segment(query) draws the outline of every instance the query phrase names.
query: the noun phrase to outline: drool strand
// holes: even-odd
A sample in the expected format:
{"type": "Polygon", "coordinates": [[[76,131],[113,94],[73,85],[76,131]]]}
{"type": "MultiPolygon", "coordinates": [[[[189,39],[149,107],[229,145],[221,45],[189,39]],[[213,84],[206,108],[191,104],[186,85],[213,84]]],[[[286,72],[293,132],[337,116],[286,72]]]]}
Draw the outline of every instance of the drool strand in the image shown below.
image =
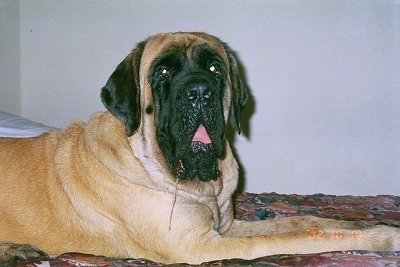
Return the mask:
{"type": "Polygon", "coordinates": [[[171,226],[172,220],[173,212],[177,197],[177,193],[178,187],[180,180],[181,179],[176,179],[176,183],[175,188],[174,197],[171,210],[169,220],[169,231],[171,230],[171,226]]]}

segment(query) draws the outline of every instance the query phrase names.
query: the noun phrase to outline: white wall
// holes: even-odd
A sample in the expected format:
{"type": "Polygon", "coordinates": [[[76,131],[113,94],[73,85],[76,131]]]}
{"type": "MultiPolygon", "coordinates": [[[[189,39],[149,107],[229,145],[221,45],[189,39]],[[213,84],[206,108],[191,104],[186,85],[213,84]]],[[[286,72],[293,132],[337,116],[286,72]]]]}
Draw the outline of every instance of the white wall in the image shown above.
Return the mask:
{"type": "Polygon", "coordinates": [[[151,34],[167,31],[206,31],[216,35],[228,43],[237,51],[244,66],[247,81],[255,101],[254,112],[250,118],[248,136],[236,137],[236,146],[245,175],[245,190],[254,192],[273,191],[284,193],[378,194],[383,193],[400,194],[400,4],[398,0],[321,1],[244,1],[240,0],[213,1],[151,1],[143,0],[121,1],[38,1],[20,0],[21,78],[22,114],[37,121],[60,127],[73,119],[86,119],[92,112],[103,109],[99,99],[99,91],[113,70],[135,44],[151,34]]]}
{"type": "Polygon", "coordinates": [[[20,114],[21,110],[20,87],[20,48],[19,29],[20,25],[19,8],[19,1],[7,0],[0,0],[0,110],[1,110],[16,114],[20,114]]]}

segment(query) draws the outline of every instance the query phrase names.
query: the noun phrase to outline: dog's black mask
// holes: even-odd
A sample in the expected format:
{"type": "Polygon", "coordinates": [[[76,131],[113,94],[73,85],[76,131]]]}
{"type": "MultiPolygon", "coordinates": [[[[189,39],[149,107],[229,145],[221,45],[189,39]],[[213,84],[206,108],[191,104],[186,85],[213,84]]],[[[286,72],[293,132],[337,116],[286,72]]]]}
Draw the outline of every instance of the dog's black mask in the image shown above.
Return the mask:
{"type": "Polygon", "coordinates": [[[197,177],[202,181],[216,180],[219,176],[218,159],[223,156],[224,148],[224,142],[225,122],[223,114],[223,99],[225,92],[227,75],[225,66],[221,58],[207,46],[199,46],[194,49],[190,58],[183,51],[178,49],[165,52],[153,62],[151,69],[149,80],[153,89],[153,95],[156,108],[156,129],[157,141],[172,172],[180,179],[189,180],[197,177]]]}

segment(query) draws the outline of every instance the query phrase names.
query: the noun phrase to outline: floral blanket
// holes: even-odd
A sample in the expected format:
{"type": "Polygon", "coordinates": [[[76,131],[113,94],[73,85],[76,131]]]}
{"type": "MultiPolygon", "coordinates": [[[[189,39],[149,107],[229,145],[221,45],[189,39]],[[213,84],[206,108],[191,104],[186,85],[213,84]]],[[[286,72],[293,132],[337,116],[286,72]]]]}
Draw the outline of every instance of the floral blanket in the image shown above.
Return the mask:
{"type": "MultiPolygon", "coordinates": [[[[400,197],[387,195],[371,196],[339,196],[318,194],[314,195],[285,195],[273,193],[253,194],[249,192],[235,196],[235,208],[236,218],[242,220],[267,220],[282,217],[307,215],[344,220],[356,220],[362,222],[366,227],[378,224],[385,224],[400,228],[400,197]]],[[[221,260],[200,264],[203,266],[330,266],[400,266],[400,252],[345,251],[301,255],[294,254],[288,255],[276,255],[263,257],[252,260],[232,259],[221,260]]],[[[88,255],[77,253],[67,253],[53,258],[44,257],[18,263],[18,266],[150,266],[166,266],[144,259],[112,259],[100,256],[88,255]]],[[[191,266],[186,264],[175,264],[172,266],[191,266]]]]}

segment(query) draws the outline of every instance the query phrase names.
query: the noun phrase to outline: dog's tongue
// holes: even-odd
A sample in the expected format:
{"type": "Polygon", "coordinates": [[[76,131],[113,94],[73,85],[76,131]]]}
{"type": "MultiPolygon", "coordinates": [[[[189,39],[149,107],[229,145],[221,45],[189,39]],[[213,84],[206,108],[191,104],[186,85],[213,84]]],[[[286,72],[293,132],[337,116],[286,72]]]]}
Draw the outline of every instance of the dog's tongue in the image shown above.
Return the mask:
{"type": "Polygon", "coordinates": [[[204,126],[201,123],[193,137],[192,142],[200,142],[205,144],[209,144],[212,143],[212,142],[208,133],[204,126]]]}

